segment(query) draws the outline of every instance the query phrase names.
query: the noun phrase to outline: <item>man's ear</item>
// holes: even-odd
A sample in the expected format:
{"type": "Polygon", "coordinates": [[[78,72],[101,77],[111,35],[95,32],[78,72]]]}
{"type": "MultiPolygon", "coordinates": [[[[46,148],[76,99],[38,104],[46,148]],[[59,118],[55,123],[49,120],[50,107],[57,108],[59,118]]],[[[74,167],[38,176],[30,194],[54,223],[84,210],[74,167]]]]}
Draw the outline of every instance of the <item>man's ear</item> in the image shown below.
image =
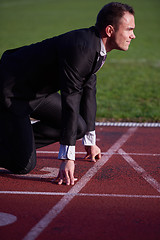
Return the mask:
{"type": "Polygon", "coordinates": [[[114,31],[114,27],[112,25],[108,25],[105,29],[105,32],[108,37],[111,37],[114,31]]]}

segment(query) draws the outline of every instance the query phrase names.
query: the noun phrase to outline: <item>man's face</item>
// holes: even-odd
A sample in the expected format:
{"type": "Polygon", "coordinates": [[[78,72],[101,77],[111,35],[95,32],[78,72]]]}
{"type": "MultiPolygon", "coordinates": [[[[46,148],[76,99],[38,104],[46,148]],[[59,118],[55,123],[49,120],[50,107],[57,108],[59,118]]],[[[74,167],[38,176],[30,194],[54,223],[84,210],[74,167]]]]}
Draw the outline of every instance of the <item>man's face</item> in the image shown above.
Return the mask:
{"type": "Polygon", "coordinates": [[[114,49],[116,49],[126,51],[128,50],[130,43],[132,39],[135,39],[135,36],[133,31],[135,27],[135,25],[134,16],[128,12],[125,12],[122,18],[120,19],[119,26],[118,30],[113,32],[112,37],[113,50],[114,49]]]}

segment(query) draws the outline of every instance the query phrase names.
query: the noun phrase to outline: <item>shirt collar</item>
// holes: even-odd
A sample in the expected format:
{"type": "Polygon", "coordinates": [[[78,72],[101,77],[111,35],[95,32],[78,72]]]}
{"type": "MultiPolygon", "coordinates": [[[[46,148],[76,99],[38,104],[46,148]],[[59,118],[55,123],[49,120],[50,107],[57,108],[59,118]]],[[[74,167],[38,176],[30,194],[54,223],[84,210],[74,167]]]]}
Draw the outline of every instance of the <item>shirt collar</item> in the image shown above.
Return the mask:
{"type": "Polygon", "coordinates": [[[103,56],[107,55],[107,53],[104,45],[102,39],[101,40],[101,46],[100,55],[103,56]]]}

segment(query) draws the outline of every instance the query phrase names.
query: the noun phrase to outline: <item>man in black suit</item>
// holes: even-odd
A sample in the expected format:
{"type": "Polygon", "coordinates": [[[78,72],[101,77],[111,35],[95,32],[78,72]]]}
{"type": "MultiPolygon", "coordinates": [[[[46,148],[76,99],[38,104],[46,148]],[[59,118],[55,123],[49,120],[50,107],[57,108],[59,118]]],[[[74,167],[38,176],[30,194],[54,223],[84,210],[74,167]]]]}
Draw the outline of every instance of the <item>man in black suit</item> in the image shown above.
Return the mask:
{"type": "Polygon", "coordinates": [[[101,156],[101,152],[96,143],[95,127],[96,109],[96,73],[104,63],[107,53],[113,49],[127,51],[131,40],[135,38],[133,31],[135,27],[134,18],[134,12],[133,8],[125,4],[113,2],[104,6],[98,14],[96,25],[89,28],[72,31],[43,41],[38,43],[6,51],[1,58],[0,67],[0,166],[10,170],[14,173],[24,174],[29,172],[36,166],[36,150],[34,149],[59,141],[60,143],[60,149],[58,158],[62,160],[58,177],[58,183],[61,184],[65,180],[67,185],[74,185],[74,171],[75,149],[76,139],[83,138],[83,143],[87,152],[86,157],[95,162],[96,156],[99,160],[101,156]],[[39,120],[31,126],[30,117],[39,120]]]}

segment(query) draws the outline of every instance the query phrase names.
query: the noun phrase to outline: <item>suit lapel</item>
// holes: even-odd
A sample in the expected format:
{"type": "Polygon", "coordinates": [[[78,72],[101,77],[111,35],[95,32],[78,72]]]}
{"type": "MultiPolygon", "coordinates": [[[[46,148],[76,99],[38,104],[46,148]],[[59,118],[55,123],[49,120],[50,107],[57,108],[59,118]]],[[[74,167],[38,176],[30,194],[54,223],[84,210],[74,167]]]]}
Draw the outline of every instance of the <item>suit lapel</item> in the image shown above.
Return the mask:
{"type": "Polygon", "coordinates": [[[96,61],[93,68],[93,73],[96,73],[103,65],[105,61],[106,57],[107,56],[101,56],[99,53],[96,60],[96,61]]]}
{"type": "Polygon", "coordinates": [[[95,41],[96,45],[95,43],[96,49],[96,55],[93,66],[92,71],[92,73],[96,73],[102,66],[103,65],[105,60],[103,55],[102,57],[100,53],[101,49],[100,36],[98,32],[95,27],[91,27],[91,28],[94,32],[95,36],[95,41]]]}

